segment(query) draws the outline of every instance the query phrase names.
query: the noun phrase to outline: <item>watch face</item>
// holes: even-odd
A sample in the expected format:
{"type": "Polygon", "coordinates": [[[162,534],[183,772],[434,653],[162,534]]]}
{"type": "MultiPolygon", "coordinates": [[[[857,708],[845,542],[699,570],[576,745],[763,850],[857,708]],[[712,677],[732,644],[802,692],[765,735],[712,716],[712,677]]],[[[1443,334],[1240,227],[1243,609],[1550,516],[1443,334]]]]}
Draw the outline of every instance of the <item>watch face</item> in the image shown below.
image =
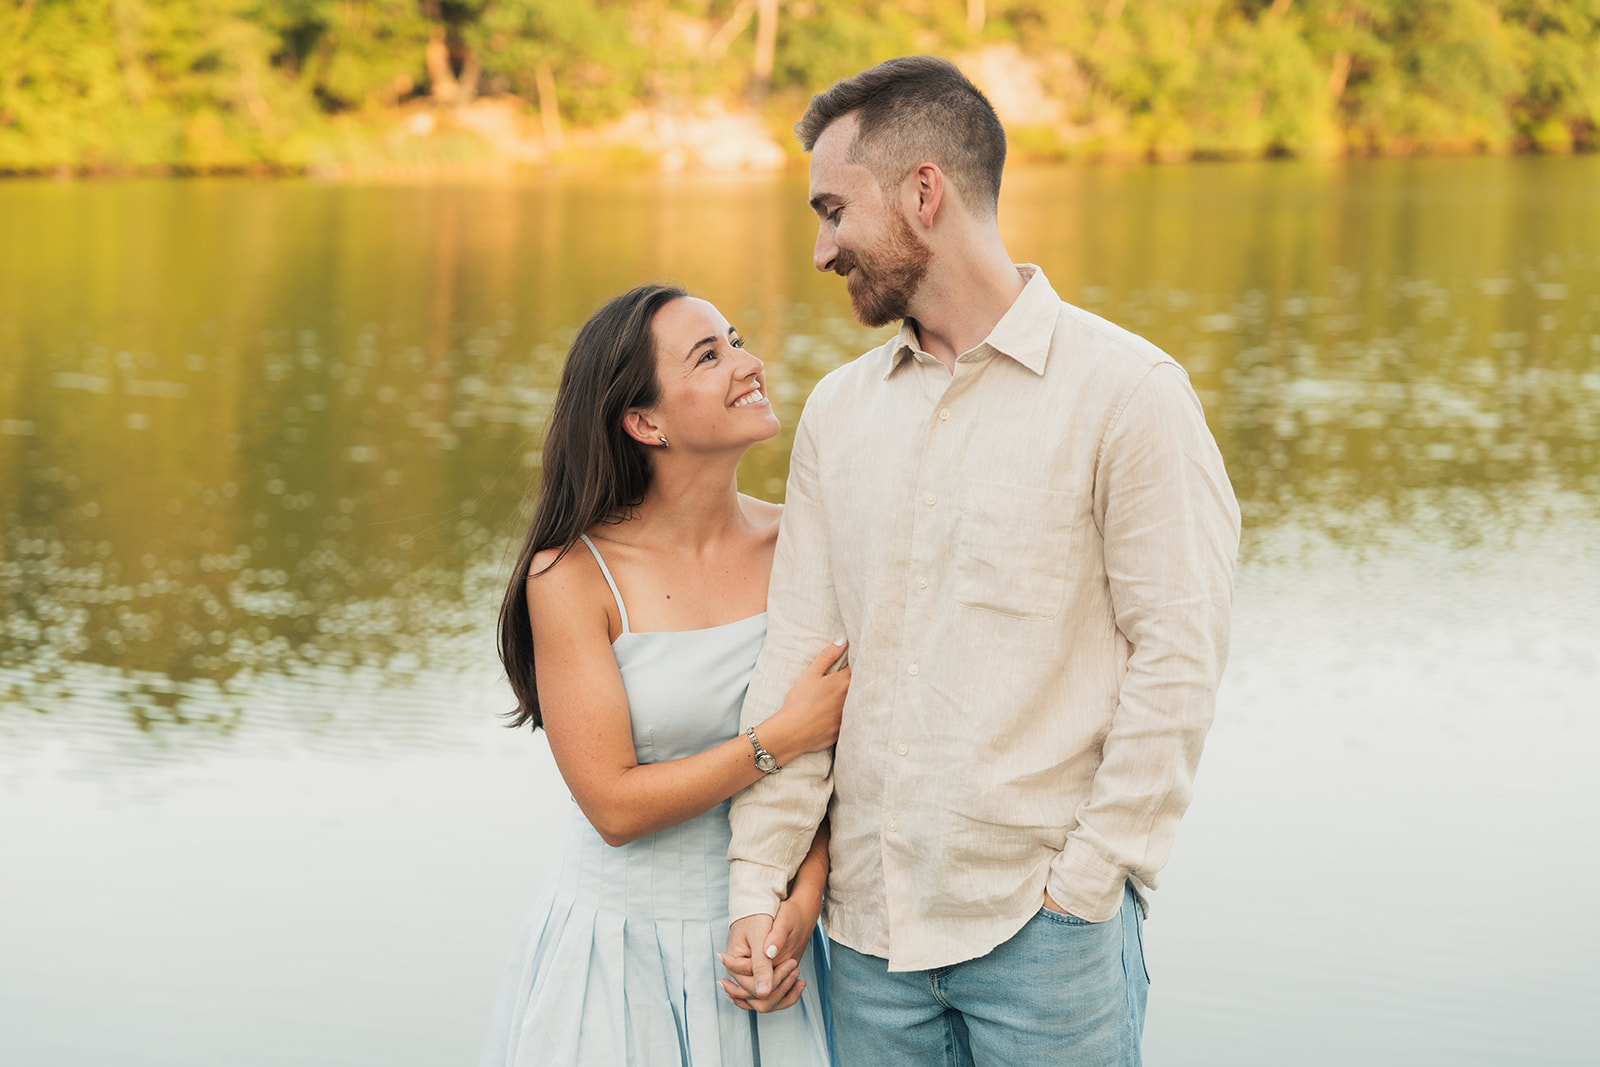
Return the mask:
{"type": "Polygon", "coordinates": [[[770,773],[778,769],[775,758],[768,753],[759,754],[755,760],[757,768],[766,773],[770,773]]]}

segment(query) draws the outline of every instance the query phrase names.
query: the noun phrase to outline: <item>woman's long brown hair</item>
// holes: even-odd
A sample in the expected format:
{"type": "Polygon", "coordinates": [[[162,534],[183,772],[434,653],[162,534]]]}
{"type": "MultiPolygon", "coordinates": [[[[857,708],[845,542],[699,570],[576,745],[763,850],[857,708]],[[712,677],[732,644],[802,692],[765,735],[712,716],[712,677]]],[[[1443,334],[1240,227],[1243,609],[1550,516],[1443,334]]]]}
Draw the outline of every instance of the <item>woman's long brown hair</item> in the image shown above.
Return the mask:
{"type": "Polygon", "coordinates": [[[534,512],[500,609],[498,651],[519,706],[507,716],[513,729],[529,722],[536,729],[542,724],[535,679],[533,637],[527,602],[527,586],[535,554],[547,548],[559,548],[558,562],[585,532],[601,522],[618,522],[642,502],[653,476],[648,450],[624,432],[623,415],[632,408],[652,408],[660,398],[652,323],[657,312],[670,301],[689,295],[679,287],[654,284],[637,287],[605,303],[580,329],[567,356],[543,447],[542,479],[534,512]]]}

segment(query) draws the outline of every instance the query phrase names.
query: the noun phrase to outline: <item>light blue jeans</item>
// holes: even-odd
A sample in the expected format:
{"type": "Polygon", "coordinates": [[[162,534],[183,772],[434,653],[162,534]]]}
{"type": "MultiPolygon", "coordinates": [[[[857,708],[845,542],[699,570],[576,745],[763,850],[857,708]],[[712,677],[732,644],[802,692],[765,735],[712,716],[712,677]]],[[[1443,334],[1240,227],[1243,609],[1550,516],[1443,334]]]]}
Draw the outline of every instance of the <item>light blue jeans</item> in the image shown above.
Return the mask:
{"type": "Polygon", "coordinates": [[[1149,980],[1142,955],[1142,911],[1129,885],[1117,916],[1097,925],[1042,909],[1017,934],[982,957],[930,970],[889,973],[886,960],[831,942],[831,1003],[841,1067],[1004,1067],[1069,1064],[1079,1067],[1138,1067],[1149,980]]]}

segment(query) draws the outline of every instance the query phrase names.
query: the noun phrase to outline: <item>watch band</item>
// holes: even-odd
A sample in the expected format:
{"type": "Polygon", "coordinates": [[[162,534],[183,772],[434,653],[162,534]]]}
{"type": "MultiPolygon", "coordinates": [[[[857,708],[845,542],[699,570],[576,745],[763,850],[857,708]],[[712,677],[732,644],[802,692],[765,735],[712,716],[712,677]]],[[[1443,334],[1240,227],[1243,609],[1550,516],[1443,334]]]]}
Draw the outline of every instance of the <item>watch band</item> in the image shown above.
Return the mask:
{"type": "Polygon", "coordinates": [[[752,726],[746,732],[754,749],[756,767],[765,774],[776,773],[781,769],[774,758],[760,743],[752,726]]]}

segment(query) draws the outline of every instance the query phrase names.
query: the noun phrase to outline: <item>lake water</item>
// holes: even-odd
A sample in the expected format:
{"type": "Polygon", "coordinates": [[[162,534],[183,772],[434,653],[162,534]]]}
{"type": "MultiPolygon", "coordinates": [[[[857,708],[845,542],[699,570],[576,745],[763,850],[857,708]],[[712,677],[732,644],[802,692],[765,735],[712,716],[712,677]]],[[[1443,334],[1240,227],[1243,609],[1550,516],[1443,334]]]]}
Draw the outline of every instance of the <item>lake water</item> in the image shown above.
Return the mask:
{"type": "MultiPolygon", "coordinates": [[[[436,1067],[472,1063],[510,941],[542,879],[566,797],[542,740],[496,726],[509,698],[493,652],[493,621],[565,343],[601,298],[644,279],[675,279],[716,302],[766,361],[785,435],[747,457],[745,489],[780,498],[794,420],[812,383],[883,336],[854,323],[840,281],[814,273],[803,176],[733,180],[681,177],[408,187],[241,181],[0,183],[0,1063],[39,1067],[315,1064],[436,1067]]],[[[1600,775],[1600,157],[1013,170],[1002,201],[1002,228],[1014,256],[1042,265],[1060,294],[1152,338],[1188,367],[1227,461],[1245,517],[1231,658],[1197,788],[1146,932],[1153,985],[1145,1052],[1151,1065],[1579,1064],[1600,1056],[1600,775]]]]}

